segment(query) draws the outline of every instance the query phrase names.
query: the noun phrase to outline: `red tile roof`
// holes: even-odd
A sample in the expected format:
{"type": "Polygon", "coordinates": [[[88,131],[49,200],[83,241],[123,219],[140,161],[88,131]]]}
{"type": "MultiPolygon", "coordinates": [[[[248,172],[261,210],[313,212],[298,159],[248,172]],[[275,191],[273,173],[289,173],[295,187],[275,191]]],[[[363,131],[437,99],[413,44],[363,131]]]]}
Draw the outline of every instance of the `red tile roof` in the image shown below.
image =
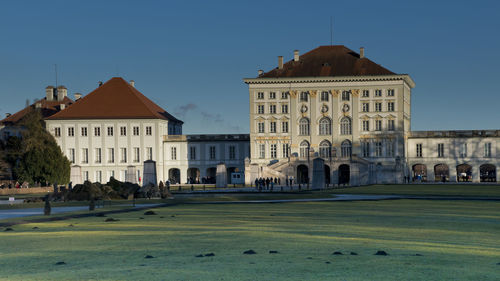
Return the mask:
{"type": "Polygon", "coordinates": [[[51,120],[80,119],[162,119],[182,123],[182,121],[178,120],[145,96],[123,79],[119,77],[114,77],[87,95],[80,99],[68,108],[53,115],[46,119],[51,120]]]}
{"type": "Polygon", "coordinates": [[[47,101],[46,98],[40,100],[0,121],[0,124],[7,125],[15,125],[22,120],[24,116],[35,109],[37,103],[40,103],[40,106],[42,117],[45,118],[49,117],[60,111],[60,105],[63,104],[67,107],[74,103],[74,101],[67,97],[63,97],[65,98],[61,101],[54,100],[52,101],[47,101]]]}
{"type": "Polygon", "coordinates": [[[359,54],[342,45],[334,45],[330,46],[321,46],[306,53],[300,56],[298,61],[291,60],[283,65],[283,69],[276,68],[259,76],[259,78],[303,77],[321,77],[344,76],[386,75],[394,75],[395,73],[375,63],[367,58],[360,58],[359,54]]]}

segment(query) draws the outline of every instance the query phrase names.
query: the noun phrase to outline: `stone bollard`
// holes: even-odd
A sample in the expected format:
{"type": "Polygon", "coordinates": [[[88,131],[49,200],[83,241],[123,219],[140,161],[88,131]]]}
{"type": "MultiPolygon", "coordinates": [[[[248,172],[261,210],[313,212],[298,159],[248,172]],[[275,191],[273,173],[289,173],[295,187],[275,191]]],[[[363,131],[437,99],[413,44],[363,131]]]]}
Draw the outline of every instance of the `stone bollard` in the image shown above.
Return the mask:
{"type": "Polygon", "coordinates": [[[51,214],[51,210],[50,199],[48,195],[46,196],[45,197],[45,202],[44,211],[44,215],[49,215],[51,214]]]}
{"type": "Polygon", "coordinates": [[[195,186],[191,185],[191,191],[194,191],[194,187],[195,186]]]}
{"type": "Polygon", "coordinates": [[[94,211],[95,209],[95,201],[94,196],[91,196],[89,204],[89,211],[94,211]]]}

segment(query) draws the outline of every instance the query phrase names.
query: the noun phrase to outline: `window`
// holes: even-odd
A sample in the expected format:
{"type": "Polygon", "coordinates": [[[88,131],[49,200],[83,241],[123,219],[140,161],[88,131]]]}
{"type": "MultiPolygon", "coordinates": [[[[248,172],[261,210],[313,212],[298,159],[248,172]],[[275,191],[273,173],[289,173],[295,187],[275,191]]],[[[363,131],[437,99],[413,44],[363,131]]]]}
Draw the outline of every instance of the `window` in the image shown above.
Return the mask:
{"type": "Polygon", "coordinates": [[[305,118],[302,118],[299,122],[299,135],[304,135],[302,136],[309,135],[309,119],[305,118]]]}
{"type": "Polygon", "coordinates": [[[194,146],[190,146],[190,156],[189,156],[191,160],[196,160],[196,147],[194,146]]]}
{"type": "Polygon", "coordinates": [[[283,145],[282,143],[282,154],[284,158],[285,158],[289,157],[289,151],[290,147],[288,143],[284,143],[283,145]]]}
{"type": "Polygon", "coordinates": [[[102,182],[102,171],[96,171],[96,178],[95,176],[96,182],[100,182],[98,183],[102,182]]]}
{"type": "Polygon", "coordinates": [[[277,105],[273,104],[269,106],[269,113],[272,114],[276,114],[276,106],[277,105]]]}
{"type": "Polygon", "coordinates": [[[149,160],[153,160],[153,148],[151,147],[146,147],[146,159],[149,160]]]}
{"type": "Polygon", "coordinates": [[[114,163],[114,148],[108,148],[108,163],[114,163]]]}
{"type": "Polygon", "coordinates": [[[375,120],[375,131],[382,131],[382,120],[375,120]]]}
{"type": "Polygon", "coordinates": [[[386,156],[389,157],[393,157],[395,155],[394,152],[394,142],[392,141],[387,141],[386,144],[386,156]]]}
{"type": "Polygon", "coordinates": [[[89,172],[87,171],[83,171],[83,180],[85,181],[89,181],[89,172]]]}
{"type": "Polygon", "coordinates": [[[109,136],[113,136],[113,127],[107,127],[107,135],[109,136]]]}
{"type": "Polygon", "coordinates": [[[369,90],[363,90],[362,95],[362,97],[369,97],[369,90]]]}
{"type": "Polygon", "coordinates": [[[467,145],[468,144],[464,143],[460,145],[460,157],[467,157],[467,145]]]}
{"type": "Polygon", "coordinates": [[[229,159],[231,160],[235,160],[236,158],[236,147],[234,145],[230,145],[229,148],[229,159]]]}
{"type": "Polygon", "coordinates": [[[388,89],[387,92],[387,96],[394,96],[394,89],[388,89]]]}
{"type": "Polygon", "coordinates": [[[69,137],[73,137],[74,135],[74,127],[69,127],[68,130],[68,135],[69,137]]]}
{"type": "Polygon", "coordinates": [[[101,163],[102,157],[101,152],[101,148],[95,148],[95,163],[101,163]]]}
{"type": "Polygon", "coordinates": [[[289,122],[285,121],[281,123],[282,127],[281,129],[282,133],[288,133],[288,123],[289,122]]]}
{"type": "Polygon", "coordinates": [[[94,130],[94,136],[100,136],[101,133],[100,128],[101,127],[95,127],[94,130]]]}
{"type": "Polygon", "coordinates": [[[322,94],[321,95],[320,100],[324,102],[328,102],[329,100],[329,92],[325,91],[324,91],[320,93],[322,94]]]}
{"type": "Polygon", "coordinates": [[[87,136],[87,127],[82,127],[81,130],[81,136],[87,136]]]}
{"type": "Polygon", "coordinates": [[[277,144],[271,144],[270,146],[271,158],[275,159],[276,157],[277,159],[277,144]]]}
{"type": "Polygon", "coordinates": [[[265,144],[259,144],[259,157],[260,159],[264,159],[265,157],[265,144]]]}
{"type": "Polygon", "coordinates": [[[276,99],[276,93],[274,92],[270,92],[269,95],[269,99],[276,99]]]}
{"type": "Polygon", "coordinates": [[[54,129],[54,133],[55,137],[60,137],[61,135],[61,128],[59,127],[57,127],[54,129]]]}
{"type": "Polygon", "coordinates": [[[325,117],[319,121],[319,134],[322,135],[331,135],[331,121],[329,118],[325,117]]]}
{"type": "Polygon", "coordinates": [[[388,130],[390,131],[394,131],[395,129],[395,120],[391,119],[389,119],[388,122],[388,130]]]}
{"type": "Polygon", "coordinates": [[[134,126],[133,129],[133,134],[134,136],[138,136],[139,134],[139,127],[138,126],[134,126]]]}
{"type": "Polygon", "coordinates": [[[258,105],[258,114],[264,114],[264,105],[258,105]]]}
{"type": "Polygon", "coordinates": [[[121,154],[121,163],[126,163],[127,161],[127,149],[125,148],[120,148],[121,154]]]}
{"type": "Polygon", "coordinates": [[[369,112],[369,103],[363,103],[362,106],[362,112],[369,112]]]}
{"type": "Polygon", "coordinates": [[[120,126],[120,135],[122,136],[126,136],[126,127],[122,126],[121,128],[120,126]]]}
{"type": "Polygon", "coordinates": [[[369,131],[369,120],[363,120],[362,123],[362,127],[363,131],[369,131]]]}
{"type": "Polygon", "coordinates": [[[134,157],[133,161],[136,163],[140,162],[140,148],[138,147],[134,147],[133,149],[134,153],[134,157]]]}
{"type": "Polygon", "coordinates": [[[82,151],[82,160],[81,162],[85,164],[88,163],[88,148],[83,148],[82,151]]]}
{"type": "Polygon", "coordinates": [[[375,157],[382,157],[382,142],[375,142],[375,157]]]}
{"type": "Polygon", "coordinates": [[[306,92],[301,92],[300,95],[300,101],[303,102],[307,102],[308,100],[308,93],[306,92]]]}
{"type": "Polygon", "coordinates": [[[491,143],[485,143],[484,150],[484,157],[491,157],[491,143]]]}
{"type": "Polygon", "coordinates": [[[351,119],[348,117],[344,117],[341,119],[340,126],[340,131],[341,135],[349,135],[352,133],[351,126],[351,119]]]}
{"type": "Polygon", "coordinates": [[[390,111],[394,111],[394,102],[388,102],[387,105],[387,110],[390,111]]]}
{"type": "Polygon", "coordinates": [[[152,134],[152,127],[150,126],[146,126],[146,134],[147,136],[151,136],[152,134]]]}
{"type": "Polygon", "coordinates": [[[350,99],[350,91],[343,91],[342,94],[342,101],[349,101],[350,99]]]}
{"type": "Polygon", "coordinates": [[[376,103],[375,104],[375,111],[377,112],[381,112],[382,110],[382,103],[378,102],[376,103]]]}
{"type": "Polygon", "coordinates": [[[214,146],[210,146],[209,149],[209,159],[211,160],[215,160],[216,158],[216,147],[214,146]]]}
{"type": "Polygon", "coordinates": [[[73,164],[75,163],[75,149],[72,148],[68,150],[69,161],[73,164]]]}
{"type": "Polygon", "coordinates": [[[381,97],[382,95],[382,90],[378,89],[376,90],[375,91],[375,97],[381,97]]]}
{"type": "Polygon", "coordinates": [[[368,142],[363,142],[361,143],[362,145],[362,149],[363,157],[370,157],[370,143],[368,142]]]}
{"type": "Polygon", "coordinates": [[[257,95],[257,99],[264,99],[264,93],[262,92],[258,92],[257,95]]]}
{"type": "Polygon", "coordinates": [[[350,157],[351,157],[351,142],[348,140],[344,140],[341,144],[341,157],[345,158],[350,157]]]}
{"type": "Polygon", "coordinates": [[[301,141],[300,148],[300,157],[304,157],[303,158],[308,156],[309,155],[309,151],[310,147],[308,142],[307,141],[303,141],[302,143],[301,141]]]}
{"type": "Polygon", "coordinates": [[[286,92],[282,92],[281,95],[281,99],[287,99],[288,97],[288,93],[286,92]]]}
{"type": "Polygon", "coordinates": [[[325,140],[321,142],[319,146],[319,156],[322,158],[330,158],[331,156],[331,144],[329,141],[325,140]]]}
{"type": "Polygon", "coordinates": [[[423,157],[422,148],[422,144],[416,144],[416,157],[423,157]]]}
{"type": "Polygon", "coordinates": [[[176,147],[171,147],[171,160],[177,160],[177,151],[176,147]]]}
{"type": "Polygon", "coordinates": [[[444,157],[444,144],[442,143],[438,143],[437,149],[438,151],[438,157],[444,157]]]}
{"type": "Polygon", "coordinates": [[[270,122],[270,133],[276,133],[276,122],[270,122]]]}
{"type": "Polygon", "coordinates": [[[264,133],[264,122],[259,122],[258,125],[258,133],[264,133]]]}
{"type": "Polygon", "coordinates": [[[286,114],[288,113],[288,104],[282,104],[281,109],[281,113],[286,114]]]}

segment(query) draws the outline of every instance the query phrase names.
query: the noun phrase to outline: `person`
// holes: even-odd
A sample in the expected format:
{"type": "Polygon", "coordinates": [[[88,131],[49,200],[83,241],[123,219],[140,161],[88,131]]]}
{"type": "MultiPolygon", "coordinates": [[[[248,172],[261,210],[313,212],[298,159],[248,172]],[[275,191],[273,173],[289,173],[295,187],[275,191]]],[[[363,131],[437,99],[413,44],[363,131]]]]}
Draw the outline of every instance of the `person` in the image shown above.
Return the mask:
{"type": "Polygon", "coordinates": [[[274,187],[274,183],[272,180],[270,183],[271,187],[270,189],[272,192],[274,187]]]}
{"type": "Polygon", "coordinates": [[[281,185],[281,179],[280,178],[276,179],[278,180],[278,185],[281,185]]]}
{"type": "Polygon", "coordinates": [[[255,182],[255,188],[258,188],[258,178],[256,178],[254,184],[255,182]]]}

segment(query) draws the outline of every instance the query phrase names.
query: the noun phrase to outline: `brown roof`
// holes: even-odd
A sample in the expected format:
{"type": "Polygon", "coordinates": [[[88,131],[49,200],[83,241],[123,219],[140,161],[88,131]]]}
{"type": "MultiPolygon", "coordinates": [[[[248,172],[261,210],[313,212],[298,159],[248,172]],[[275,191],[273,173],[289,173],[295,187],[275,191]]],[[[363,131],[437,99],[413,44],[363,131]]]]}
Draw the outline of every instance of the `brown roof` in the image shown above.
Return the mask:
{"type": "Polygon", "coordinates": [[[114,77],[87,95],[77,101],[70,107],[46,119],[49,120],[80,119],[160,119],[169,120],[175,122],[182,122],[174,117],[150,100],[127,82],[123,79],[119,77],[114,77]]]}
{"type": "Polygon", "coordinates": [[[42,117],[45,118],[49,117],[60,111],[60,105],[63,104],[67,107],[75,102],[66,96],[62,101],[52,100],[54,101],[48,101],[44,98],[21,110],[0,121],[0,124],[7,125],[14,125],[23,119],[23,117],[27,115],[31,111],[35,110],[37,102],[42,106],[40,106],[42,117]]]}
{"type": "Polygon", "coordinates": [[[357,76],[376,75],[392,75],[396,74],[366,58],[360,58],[359,54],[342,45],[333,45],[331,46],[321,46],[308,52],[300,56],[297,62],[292,60],[284,64],[283,69],[276,68],[259,76],[259,78],[303,77],[357,76]]]}

